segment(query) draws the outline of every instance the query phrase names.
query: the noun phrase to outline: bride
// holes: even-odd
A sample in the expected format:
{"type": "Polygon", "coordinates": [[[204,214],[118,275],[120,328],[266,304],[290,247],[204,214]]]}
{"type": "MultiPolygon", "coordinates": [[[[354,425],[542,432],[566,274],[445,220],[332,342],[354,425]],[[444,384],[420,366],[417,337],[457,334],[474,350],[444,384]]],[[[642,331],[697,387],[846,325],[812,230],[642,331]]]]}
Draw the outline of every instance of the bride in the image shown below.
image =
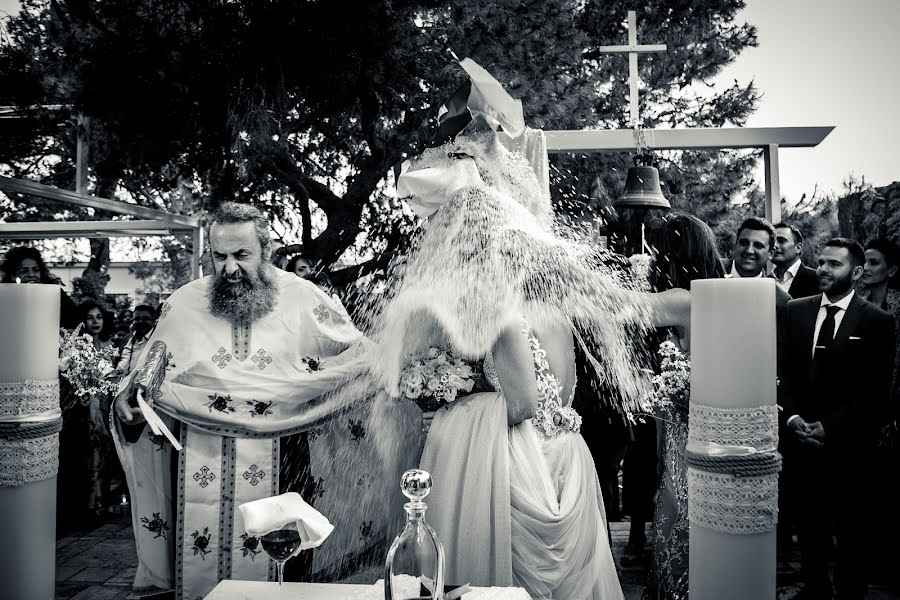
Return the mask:
{"type": "Polygon", "coordinates": [[[549,198],[526,156],[546,156],[541,132],[527,132],[518,143],[523,152],[506,150],[497,132],[465,134],[440,147],[427,150],[398,180],[398,191],[429,223],[408,260],[384,311],[379,372],[385,374],[387,389],[397,389],[402,357],[434,344],[449,344],[458,355],[482,363],[493,391],[471,394],[424,418],[430,428],[419,466],[432,474],[434,485],[427,518],[446,549],[445,581],[451,585],[521,586],[535,598],[614,599],[623,597],[608,541],[602,496],[592,458],[579,432],[581,418],[570,408],[575,382],[574,343],[582,330],[606,353],[596,366],[627,397],[636,397],[643,389],[629,337],[642,327],[685,324],[690,312],[686,294],[648,295],[625,289],[591,260],[590,252],[555,236],[549,198]]]}
{"type": "Polygon", "coordinates": [[[574,340],[568,324],[561,319],[538,327],[511,328],[501,334],[486,361],[487,376],[497,392],[473,394],[434,414],[420,466],[431,473],[437,493],[431,500],[429,520],[447,550],[446,581],[451,584],[508,585],[523,587],[535,598],[623,598],[608,541],[602,496],[592,457],[579,431],[580,419],[570,406],[575,386],[574,340]]]}

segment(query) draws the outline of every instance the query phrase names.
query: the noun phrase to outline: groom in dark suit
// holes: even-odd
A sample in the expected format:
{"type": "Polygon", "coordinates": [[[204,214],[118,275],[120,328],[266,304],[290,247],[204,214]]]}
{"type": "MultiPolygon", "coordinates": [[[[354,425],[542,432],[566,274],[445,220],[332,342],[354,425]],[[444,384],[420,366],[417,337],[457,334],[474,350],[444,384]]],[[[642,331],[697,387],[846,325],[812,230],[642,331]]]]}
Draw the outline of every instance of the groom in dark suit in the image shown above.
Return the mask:
{"type": "Polygon", "coordinates": [[[856,296],[852,285],[861,277],[865,258],[861,245],[840,237],[829,241],[819,255],[817,273],[822,294],[790,301],[784,317],[779,363],[783,426],[784,479],[795,506],[801,555],[801,572],[805,584],[804,597],[826,599],[833,597],[827,562],[833,523],[837,539],[836,571],[834,589],[839,599],[864,599],[866,589],[867,533],[865,526],[851,517],[865,513],[870,474],[865,470],[889,401],[894,349],[892,316],[856,296]]]}

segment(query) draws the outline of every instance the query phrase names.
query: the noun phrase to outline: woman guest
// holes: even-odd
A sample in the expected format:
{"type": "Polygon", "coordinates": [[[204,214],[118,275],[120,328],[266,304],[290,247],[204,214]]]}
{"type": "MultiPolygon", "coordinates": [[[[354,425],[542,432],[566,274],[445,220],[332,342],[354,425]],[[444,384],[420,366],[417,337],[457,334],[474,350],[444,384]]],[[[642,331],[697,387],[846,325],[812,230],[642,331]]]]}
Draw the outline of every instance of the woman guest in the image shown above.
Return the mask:
{"type": "MultiPolygon", "coordinates": [[[[900,248],[895,243],[883,238],[878,238],[867,242],[865,254],[866,261],[858,292],[861,297],[867,300],[893,316],[899,328],[900,326],[900,291],[889,288],[889,284],[896,280],[896,276],[900,267],[900,248]]],[[[900,365],[900,354],[895,355],[894,380],[895,390],[898,383],[897,379],[898,369],[900,365]]],[[[900,328],[895,333],[897,342],[896,347],[900,352],[900,328]]]]}
{"type": "MultiPolygon", "coordinates": [[[[662,482],[657,498],[656,510],[652,526],[653,557],[645,596],[654,599],[680,600],[688,598],[688,539],[689,525],[687,507],[687,468],[684,457],[688,433],[687,398],[681,406],[667,406],[657,415],[662,469],[662,482]]],[[[662,227],[657,244],[657,261],[652,276],[655,289],[660,292],[674,288],[689,289],[693,280],[725,277],[724,269],[716,248],[715,236],[709,226],[692,215],[676,214],[662,227]]]]}
{"type": "MultiPolygon", "coordinates": [[[[105,513],[104,497],[105,474],[112,445],[106,423],[111,399],[107,396],[92,395],[84,398],[79,398],[69,386],[64,386],[61,405],[63,413],[63,428],[60,435],[60,449],[59,490],[66,495],[58,499],[58,515],[61,530],[90,523],[105,513]]],[[[111,346],[112,342],[108,339],[112,325],[112,318],[92,299],[77,305],[76,312],[84,334],[90,336],[95,348],[99,349],[111,346]]]]}
{"type": "MultiPolygon", "coordinates": [[[[60,280],[50,273],[40,253],[36,248],[25,246],[18,246],[10,249],[7,253],[3,262],[0,266],[0,283],[44,284],[61,285],[60,280]]],[[[65,291],[61,290],[60,326],[69,329],[74,329],[78,322],[77,307],[65,291]]]]}
{"type": "MultiPolygon", "coordinates": [[[[890,283],[897,283],[897,274],[900,269],[900,246],[884,238],[877,238],[866,243],[864,272],[857,291],[861,296],[892,315],[895,321],[896,350],[894,365],[892,402],[885,417],[886,425],[883,429],[873,461],[873,480],[878,481],[889,481],[892,475],[900,470],[900,428],[898,424],[897,403],[900,399],[900,291],[891,288],[890,283]]],[[[875,514],[870,517],[869,529],[880,530],[877,538],[879,542],[873,550],[873,574],[876,583],[889,583],[895,592],[900,593],[900,578],[895,567],[900,559],[900,553],[890,540],[895,540],[900,533],[900,528],[894,515],[897,498],[892,486],[886,484],[881,493],[876,495],[878,499],[875,514]]]]}
{"type": "Polygon", "coordinates": [[[314,264],[311,258],[301,254],[297,254],[290,258],[285,268],[286,271],[295,273],[299,277],[306,279],[309,279],[312,275],[314,271],[314,264]]]}

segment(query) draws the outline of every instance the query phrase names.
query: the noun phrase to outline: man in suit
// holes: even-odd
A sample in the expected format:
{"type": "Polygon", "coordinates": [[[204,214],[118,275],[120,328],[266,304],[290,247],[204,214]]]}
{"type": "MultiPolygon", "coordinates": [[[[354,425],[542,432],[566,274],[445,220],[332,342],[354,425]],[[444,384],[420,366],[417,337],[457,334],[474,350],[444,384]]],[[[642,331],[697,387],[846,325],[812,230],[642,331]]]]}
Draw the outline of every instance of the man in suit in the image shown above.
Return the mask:
{"type": "MultiPolygon", "coordinates": [[[[766,277],[768,264],[774,255],[776,242],[776,231],[770,222],[762,218],[753,216],[744,220],[738,230],[732,253],[732,260],[726,267],[726,277],[742,277],[759,278],[766,277]]],[[[791,295],[780,287],[776,287],[776,306],[779,322],[783,311],[787,303],[791,299],[791,295]]]]}
{"type": "Polygon", "coordinates": [[[819,294],[819,281],[815,270],[802,264],[800,256],[802,251],[803,239],[802,235],[796,227],[783,222],[775,225],[775,238],[774,253],[771,260],[774,266],[772,274],[782,289],[790,294],[792,298],[801,298],[819,294]]]}
{"type": "Polygon", "coordinates": [[[779,361],[783,432],[784,479],[795,505],[805,598],[831,599],[833,587],[828,572],[827,555],[834,521],[837,544],[835,590],[841,600],[865,598],[867,529],[852,518],[866,511],[867,485],[871,479],[865,468],[889,399],[894,349],[894,322],[890,315],[858,297],[852,289],[861,276],[865,259],[863,249],[857,242],[837,237],[826,244],[818,260],[817,276],[822,294],[790,301],[785,311],[779,361]]]}
{"type": "Polygon", "coordinates": [[[726,268],[726,276],[737,277],[765,277],[766,268],[774,253],[775,237],[775,230],[771,223],[762,218],[753,216],[744,220],[738,229],[732,253],[732,260],[726,268]]]}
{"type": "Polygon", "coordinates": [[[123,375],[130,373],[138,366],[137,362],[156,324],[157,312],[151,305],[139,305],[134,309],[131,327],[132,333],[122,347],[117,363],[117,368],[123,375]]]}

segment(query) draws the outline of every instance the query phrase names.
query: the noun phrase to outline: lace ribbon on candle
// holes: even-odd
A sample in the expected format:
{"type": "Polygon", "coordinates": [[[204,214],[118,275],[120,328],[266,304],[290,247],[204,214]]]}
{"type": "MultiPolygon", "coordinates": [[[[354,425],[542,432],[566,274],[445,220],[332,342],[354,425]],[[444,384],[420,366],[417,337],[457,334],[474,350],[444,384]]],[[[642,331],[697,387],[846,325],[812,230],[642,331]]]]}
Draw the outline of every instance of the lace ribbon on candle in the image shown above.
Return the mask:
{"type": "Polygon", "coordinates": [[[689,439],[685,457],[688,464],[688,514],[690,522],[718,532],[742,535],[765,533],[774,530],[777,522],[778,471],[781,467],[780,457],[776,451],[778,441],[777,422],[777,407],[773,405],[741,408],[720,408],[691,403],[689,409],[689,439]]]}
{"type": "Polygon", "coordinates": [[[33,380],[29,379],[21,382],[10,382],[0,383],[0,421],[4,421],[9,417],[18,417],[32,415],[38,415],[52,410],[59,409],[59,379],[45,380],[33,380]]]}
{"type": "Polygon", "coordinates": [[[49,479],[56,476],[59,464],[59,434],[55,433],[48,436],[30,439],[8,441],[0,439],[0,487],[16,487],[29,483],[49,479]]]}
{"type": "Polygon", "coordinates": [[[688,515],[690,522],[718,532],[740,535],[749,535],[769,532],[774,530],[777,522],[777,501],[778,481],[777,474],[758,477],[737,477],[688,468],[688,515]]]}
{"type": "Polygon", "coordinates": [[[777,409],[776,405],[741,408],[725,408],[705,406],[691,402],[689,408],[689,420],[690,426],[689,443],[710,444],[751,447],[760,452],[776,450],[778,441],[777,426],[777,409]]]}

